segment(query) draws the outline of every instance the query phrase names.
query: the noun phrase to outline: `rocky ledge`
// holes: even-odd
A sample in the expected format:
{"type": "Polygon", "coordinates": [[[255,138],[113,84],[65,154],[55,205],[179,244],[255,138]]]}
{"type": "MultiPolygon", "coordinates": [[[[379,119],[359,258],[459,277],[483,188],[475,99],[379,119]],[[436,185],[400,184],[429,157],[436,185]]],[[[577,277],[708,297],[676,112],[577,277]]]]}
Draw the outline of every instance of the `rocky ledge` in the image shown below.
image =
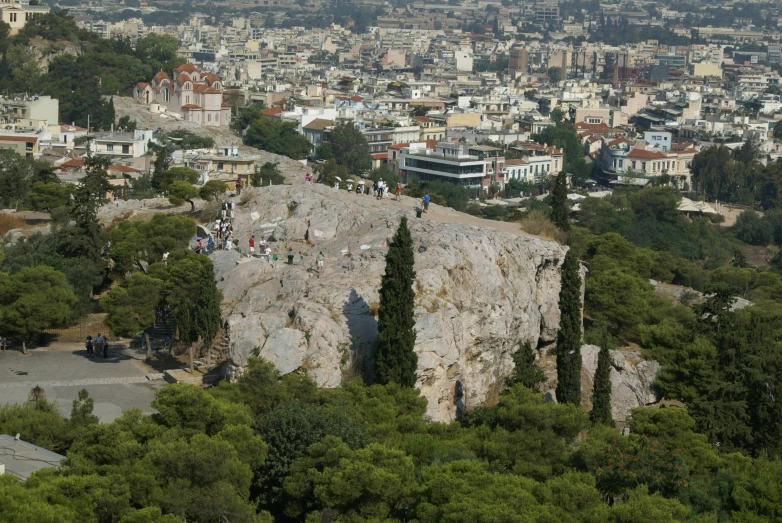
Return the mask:
{"type": "Polygon", "coordinates": [[[418,355],[418,386],[428,401],[428,417],[441,422],[454,419],[459,408],[494,403],[513,368],[512,356],[521,341],[540,346],[555,341],[559,320],[560,266],[567,249],[555,243],[527,235],[464,223],[463,215],[436,206],[422,219],[415,218],[412,199],[379,202],[370,196],[349,195],[320,185],[297,185],[250,189],[236,199],[235,242],[243,252],[219,251],[212,255],[220,288],[224,295],[222,307],[230,327],[230,357],[226,377],[234,379],[254,352],[276,365],[284,373],[305,371],[322,387],[334,387],[353,376],[371,374],[373,349],[377,333],[378,292],[388,245],[402,215],[408,215],[416,257],[416,347],[418,355]],[[276,267],[262,259],[245,257],[251,233],[259,240],[268,239],[280,255],[276,267]],[[319,274],[313,267],[316,254],[322,250],[326,264],[319,274]],[[289,248],[294,251],[293,265],[286,264],[289,248]]]}

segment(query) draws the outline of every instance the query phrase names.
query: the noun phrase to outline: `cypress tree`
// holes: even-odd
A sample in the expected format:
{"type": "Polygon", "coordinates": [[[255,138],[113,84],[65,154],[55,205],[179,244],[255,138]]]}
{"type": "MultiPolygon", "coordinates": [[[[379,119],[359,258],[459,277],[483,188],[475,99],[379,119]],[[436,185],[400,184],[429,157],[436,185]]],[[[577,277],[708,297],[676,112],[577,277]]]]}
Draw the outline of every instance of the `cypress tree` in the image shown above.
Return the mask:
{"type": "Polygon", "coordinates": [[[552,210],[551,218],[553,223],[562,231],[569,231],[570,225],[568,218],[569,212],[568,208],[567,189],[567,176],[564,170],[559,173],[556,179],[552,192],[551,202],[552,210]]]}
{"type": "Polygon", "coordinates": [[[413,284],[415,276],[414,267],[414,256],[411,237],[406,217],[402,217],[400,224],[393,238],[386,257],[386,269],[381,281],[380,294],[380,307],[378,313],[378,329],[377,348],[375,358],[375,381],[382,384],[396,383],[404,387],[414,387],[416,380],[417,358],[414,348],[416,335],[414,330],[415,322],[413,313],[415,294],[413,284]]]}
{"type": "Polygon", "coordinates": [[[522,343],[520,341],[518,351],[512,355],[515,366],[513,374],[506,379],[506,386],[511,387],[516,384],[521,384],[528,388],[535,390],[539,384],[547,380],[541,368],[535,364],[535,356],[532,348],[530,342],[522,343]]]}
{"type": "Polygon", "coordinates": [[[559,304],[561,316],[560,327],[557,337],[556,359],[558,383],[556,389],[556,398],[559,403],[570,403],[579,405],[581,400],[581,354],[580,350],[582,329],[579,261],[574,249],[570,248],[567,253],[561,269],[561,290],[559,296],[559,304]]]}
{"type": "Polygon", "coordinates": [[[590,420],[595,424],[601,424],[609,426],[615,426],[612,416],[611,399],[612,385],[610,379],[611,362],[610,353],[615,347],[615,343],[613,338],[608,331],[607,323],[603,322],[596,322],[590,332],[596,333],[596,341],[600,347],[597,367],[594,378],[593,407],[590,413],[590,420]]]}
{"type": "Polygon", "coordinates": [[[611,360],[608,347],[604,346],[600,348],[598,356],[598,363],[594,378],[593,408],[590,414],[590,420],[595,424],[601,424],[610,426],[614,426],[611,410],[611,399],[612,385],[610,379],[611,360]]]}
{"type": "Polygon", "coordinates": [[[115,109],[113,99],[113,97],[111,97],[108,103],[105,107],[105,113],[103,118],[102,125],[104,129],[109,129],[115,123],[116,117],[115,109]]]}

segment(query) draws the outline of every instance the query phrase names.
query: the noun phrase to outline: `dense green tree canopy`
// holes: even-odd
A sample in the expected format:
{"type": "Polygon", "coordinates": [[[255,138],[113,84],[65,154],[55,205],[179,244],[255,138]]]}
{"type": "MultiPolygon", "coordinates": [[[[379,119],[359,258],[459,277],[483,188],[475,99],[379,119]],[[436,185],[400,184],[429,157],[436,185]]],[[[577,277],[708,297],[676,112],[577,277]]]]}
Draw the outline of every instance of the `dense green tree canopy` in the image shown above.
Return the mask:
{"type": "Polygon", "coordinates": [[[345,167],[350,174],[362,173],[369,170],[371,166],[370,150],[366,139],[357,127],[349,123],[335,126],[328,134],[327,141],[317,148],[318,157],[327,160],[333,158],[340,165],[345,167]]]}

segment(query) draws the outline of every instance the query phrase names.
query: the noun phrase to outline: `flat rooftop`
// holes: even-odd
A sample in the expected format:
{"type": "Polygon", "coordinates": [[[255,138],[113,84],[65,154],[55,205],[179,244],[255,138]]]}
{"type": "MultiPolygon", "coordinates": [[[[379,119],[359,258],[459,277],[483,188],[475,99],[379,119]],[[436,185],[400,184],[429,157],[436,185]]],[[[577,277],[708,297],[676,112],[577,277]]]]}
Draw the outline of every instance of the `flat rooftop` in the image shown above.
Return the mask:
{"type": "Polygon", "coordinates": [[[21,440],[17,440],[12,436],[4,434],[0,436],[0,464],[5,465],[5,473],[13,475],[20,479],[25,480],[34,472],[44,468],[55,467],[59,467],[61,462],[66,457],[21,440]]]}

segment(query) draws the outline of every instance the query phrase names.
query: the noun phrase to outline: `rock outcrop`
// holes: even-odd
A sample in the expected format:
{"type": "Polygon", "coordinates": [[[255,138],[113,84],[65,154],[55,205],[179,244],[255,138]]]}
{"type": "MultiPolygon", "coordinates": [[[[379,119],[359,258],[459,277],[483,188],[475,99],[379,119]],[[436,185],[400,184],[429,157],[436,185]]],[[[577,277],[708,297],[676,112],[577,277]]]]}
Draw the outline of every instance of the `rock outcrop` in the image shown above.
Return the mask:
{"type": "Polygon", "coordinates": [[[402,215],[408,215],[416,254],[416,351],[418,355],[418,386],[428,401],[428,417],[441,422],[457,417],[457,404],[468,407],[495,402],[506,378],[513,370],[512,356],[521,341],[544,345],[555,340],[559,321],[560,266],[567,248],[546,240],[510,230],[511,224],[498,224],[507,230],[471,225],[465,215],[436,206],[424,219],[415,219],[413,199],[405,198],[400,203],[333,191],[322,185],[296,185],[248,189],[238,198],[234,223],[235,239],[242,252],[220,250],[212,255],[219,285],[224,295],[222,310],[229,323],[231,341],[227,377],[233,379],[255,351],[286,373],[306,370],[319,386],[334,387],[353,375],[370,373],[377,330],[378,292],[388,245],[402,215]],[[259,240],[270,239],[280,258],[275,266],[261,259],[244,257],[251,233],[259,240]],[[316,253],[323,251],[326,266],[319,272],[313,268],[316,253]],[[292,266],[284,262],[290,249],[294,257],[292,266]]]}
{"type": "MultiPolygon", "coordinates": [[[[628,352],[613,350],[611,354],[612,366],[610,376],[612,386],[611,403],[613,419],[621,424],[630,416],[632,409],[650,405],[658,402],[660,397],[653,386],[661,365],[655,360],[644,360],[638,352],[628,352]]],[[[583,345],[581,349],[582,359],[582,387],[584,392],[591,395],[600,347],[593,345],[583,345]]]]}

